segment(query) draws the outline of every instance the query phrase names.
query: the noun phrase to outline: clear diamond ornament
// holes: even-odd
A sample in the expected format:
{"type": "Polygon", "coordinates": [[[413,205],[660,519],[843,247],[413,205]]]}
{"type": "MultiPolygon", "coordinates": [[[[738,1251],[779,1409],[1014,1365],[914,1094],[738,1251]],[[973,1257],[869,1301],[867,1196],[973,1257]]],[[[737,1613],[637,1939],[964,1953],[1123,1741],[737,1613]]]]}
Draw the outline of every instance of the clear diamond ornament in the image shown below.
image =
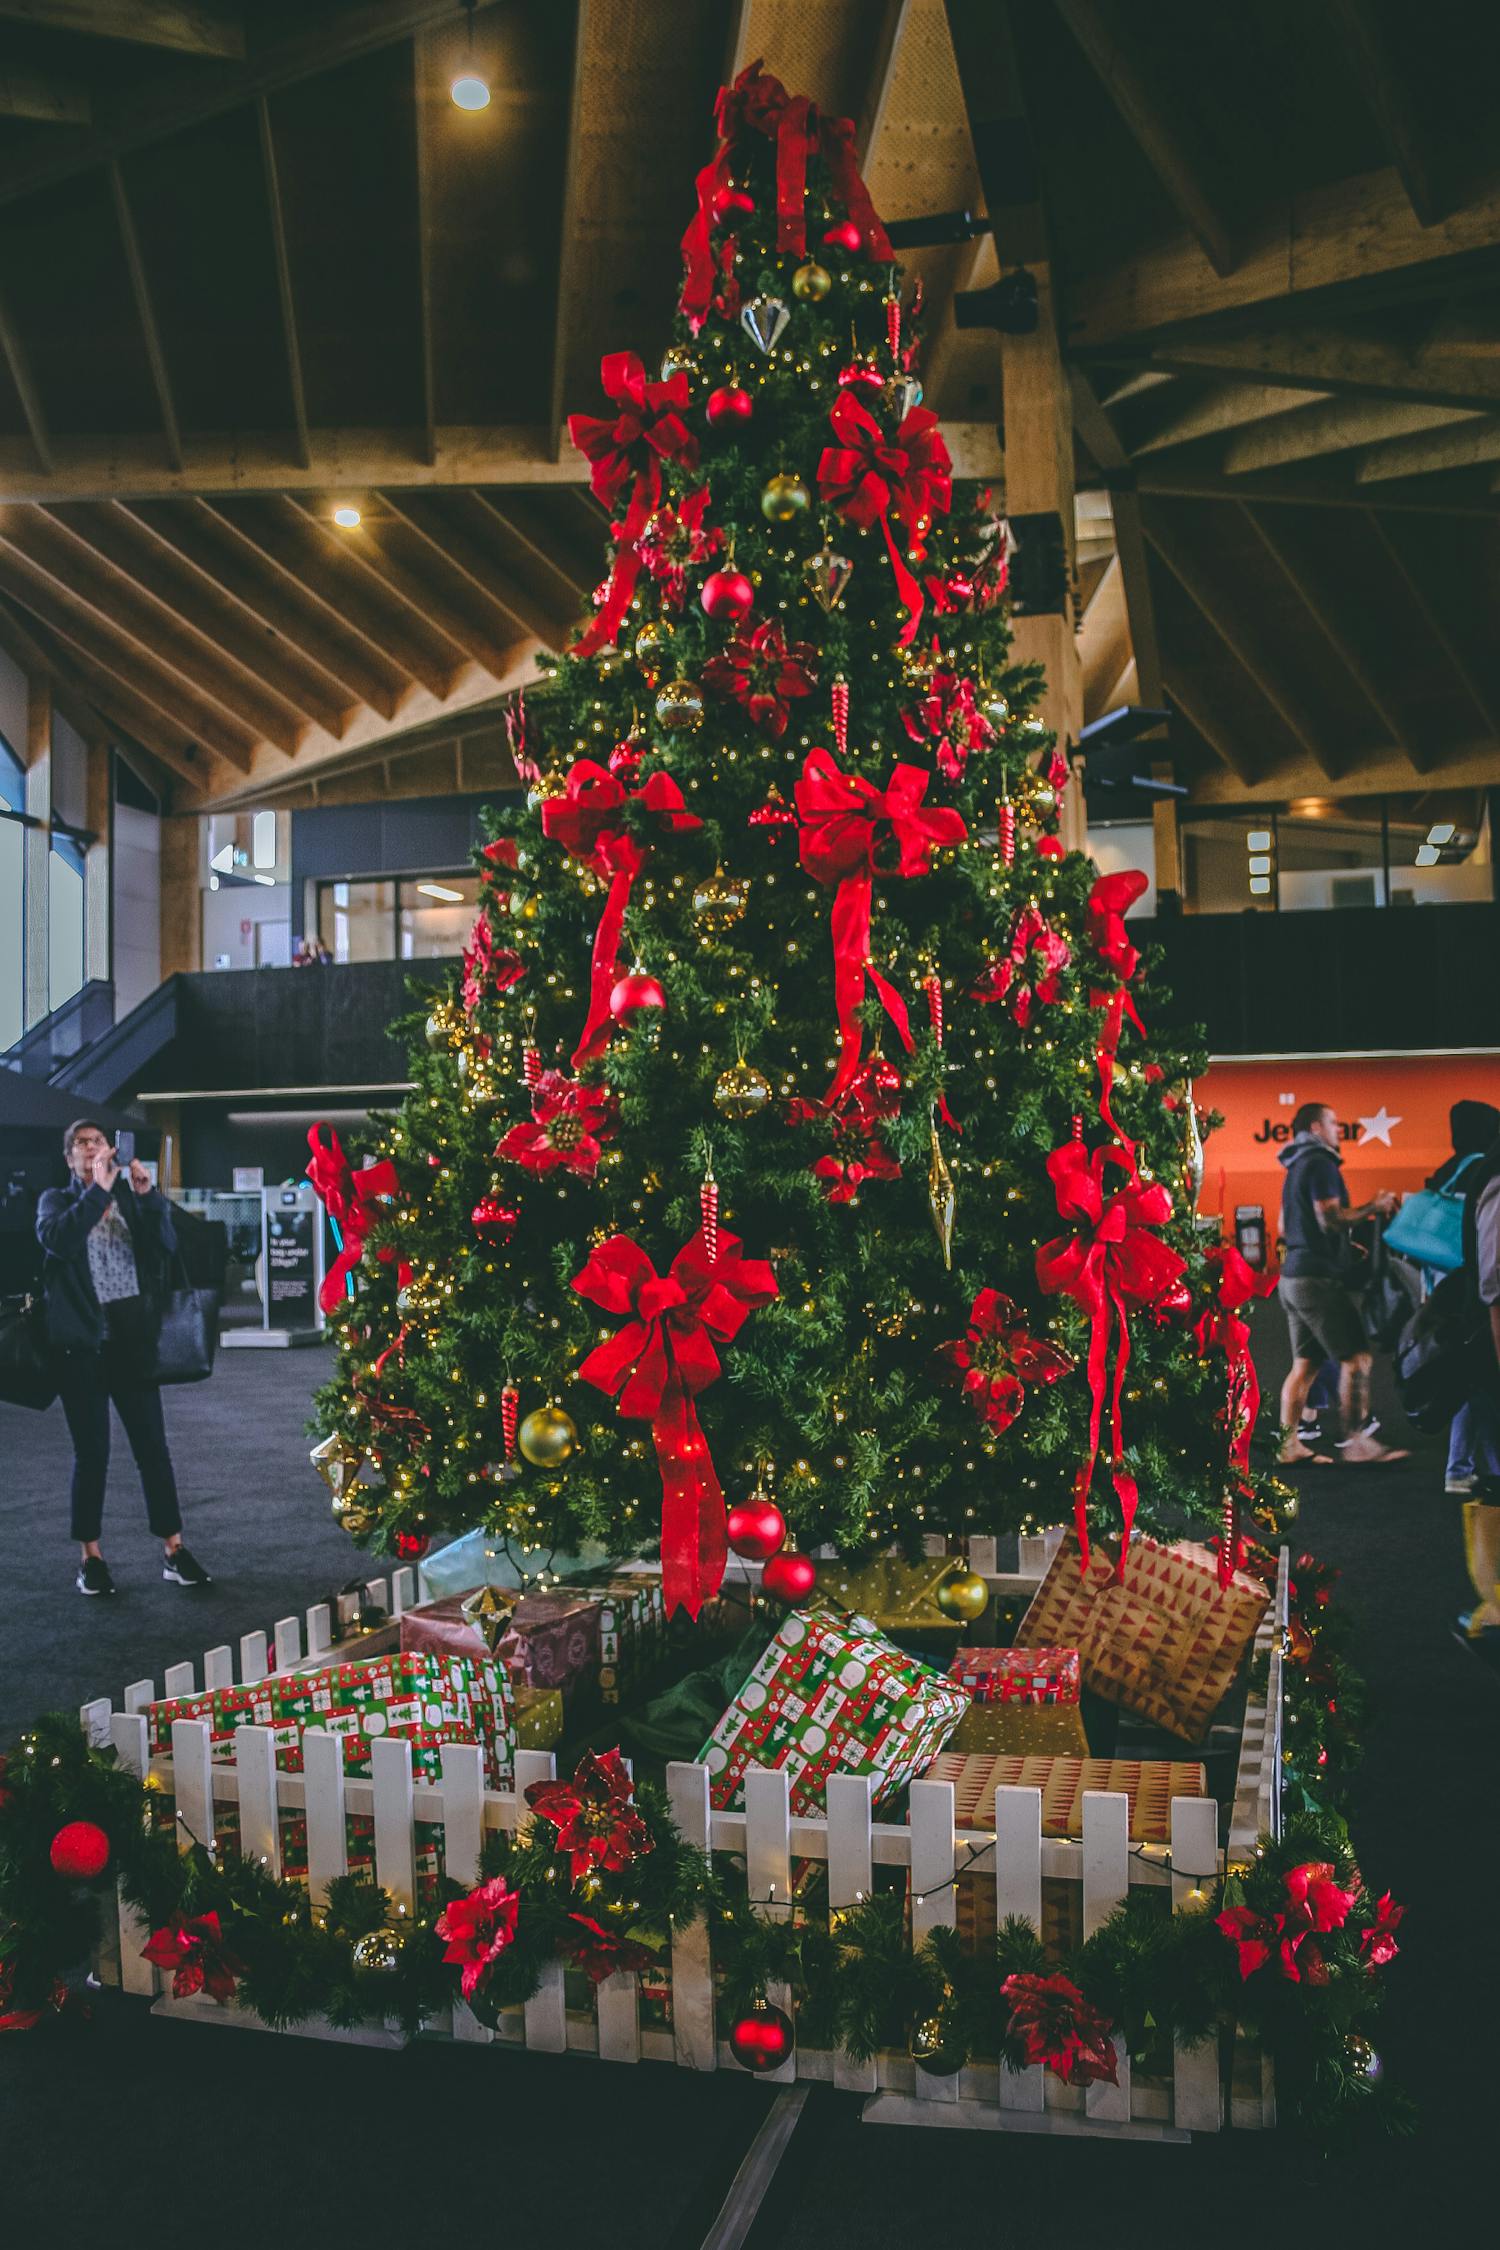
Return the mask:
{"type": "Polygon", "coordinates": [[[885,388],[886,402],[899,424],[913,408],[921,403],[924,395],[921,382],[913,376],[898,376],[887,381],[885,388]]]}
{"type": "Polygon", "coordinates": [[[761,352],[768,355],[775,347],[790,320],[790,311],[785,301],[770,295],[758,295],[743,306],[741,313],[742,326],[761,352]]]}
{"type": "Polygon", "coordinates": [[[825,538],[823,545],[803,563],[802,570],[810,592],[825,614],[831,614],[841,603],[853,574],[853,565],[850,559],[832,549],[825,538]]]}

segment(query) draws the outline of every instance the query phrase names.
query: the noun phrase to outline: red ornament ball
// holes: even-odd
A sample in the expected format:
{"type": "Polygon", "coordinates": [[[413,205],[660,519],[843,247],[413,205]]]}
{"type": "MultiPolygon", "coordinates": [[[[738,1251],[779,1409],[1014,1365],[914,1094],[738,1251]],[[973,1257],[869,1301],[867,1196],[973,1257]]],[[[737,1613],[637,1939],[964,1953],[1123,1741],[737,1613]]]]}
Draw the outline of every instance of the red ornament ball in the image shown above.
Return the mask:
{"type": "Polygon", "coordinates": [[[616,744],[609,754],[607,762],[609,773],[629,782],[635,778],[643,761],[644,750],[642,745],[627,738],[616,744]]]}
{"type": "Polygon", "coordinates": [[[863,246],[864,240],[862,229],[851,219],[847,219],[828,228],[822,238],[824,245],[841,250],[851,256],[857,254],[863,246]]]}
{"type": "Polygon", "coordinates": [[[1157,1326],[1184,1325],[1191,1318],[1193,1307],[1192,1294],[1185,1281],[1179,1278],[1169,1285],[1152,1307],[1152,1318],[1157,1326]]]}
{"type": "Polygon", "coordinates": [[[729,2043],[736,2060],[754,2074],[777,2068],[789,2058],[793,2049],[793,2028],[790,2018],[779,2008],[766,2001],[759,2001],[732,2025],[729,2035],[729,2043]]]}
{"type": "Polygon", "coordinates": [[[719,226],[734,227],[753,214],[755,209],[754,200],[745,190],[726,184],[715,192],[710,206],[713,219],[719,226]]]}
{"type": "Polygon", "coordinates": [[[745,1559],[764,1562],[780,1549],[786,1537],[787,1525],[779,1508],[765,1494],[755,1494],[730,1509],[727,1519],[727,1533],[729,1546],[735,1554],[745,1559]]]}
{"type": "Polygon", "coordinates": [[[408,1531],[394,1533],[392,1540],[392,1550],[399,1560],[406,1562],[418,1561],[428,1550],[431,1544],[430,1535],[408,1531]]]}
{"type": "Polygon", "coordinates": [[[95,1823],[80,1820],[66,1823],[52,1838],[49,1855],[54,1870],[67,1881],[92,1881],[103,1873],[110,1859],[110,1846],[107,1833],[95,1823]]]}
{"type": "Polygon", "coordinates": [[[1066,856],[1065,846],[1057,836],[1050,834],[1043,834],[1036,839],[1034,847],[1037,856],[1051,860],[1059,860],[1066,856]]]}
{"type": "Polygon", "coordinates": [[[507,1240],[514,1232],[519,1216],[517,1209],[505,1205],[495,1198],[487,1196],[480,1199],[471,1211],[471,1223],[490,1239],[507,1240]]]}
{"type": "Polygon", "coordinates": [[[754,590],[750,580],[740,571],[731,569],[714,571],[704,582],[700,596],[702,607],[709,618],[717,621],[736,622],[744,618],[753,606],[754,590]]]}
{"type": "Polygon", "coordinates": [[[817,1576],[816,1566],[811,1558],[792,1550],[773,1553],[765,1565],[761,1579],[762,1590],[768,1597],[791,1606],[797,1606],[807,1600],[815,1587],[817,1576]]]}
{"type": "Polygon", "coordinates": [[[667,1003],[665,991],[657,979],[643,972],[634,972],[619,979],[611,990],[609,1002],[610,1015],[617,1021],[626,1023],[645,1010],[665,1010],[667,1003]]]}
{"type": "Polygon", "coordinates": [[[754,418],[754,403],[751,393],[738,385],[724,385],[712,390],[706,402],[705,413],[710,426],[716,429],[744,426],[754,418]]]}

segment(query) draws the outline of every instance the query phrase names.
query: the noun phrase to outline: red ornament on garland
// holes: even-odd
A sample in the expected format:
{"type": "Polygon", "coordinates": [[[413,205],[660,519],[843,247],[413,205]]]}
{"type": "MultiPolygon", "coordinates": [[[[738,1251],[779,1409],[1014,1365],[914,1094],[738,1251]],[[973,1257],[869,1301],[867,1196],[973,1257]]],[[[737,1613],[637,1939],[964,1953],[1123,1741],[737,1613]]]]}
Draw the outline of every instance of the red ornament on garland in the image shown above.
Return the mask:
{"type": "Polygon", "coordinates": [[[1192,1318],[1193,1298],[1187,1283],[1179,1278],[1171,1283],[1152,1306],[1152,1320],[1158,1328],[1169,1326],[1183,1326],[1192,1318]]]}
{"type": "Polygon", "coordinates": [[[754,402],[751,394],[739,385],[722,385],[711,392],[706,402],[705,411],[708,424],[715,429],[743,426],[754,418],[754,402]]]}
{"type": "Polygon", "coordinates": [[[79,1820],[67,1823],[55,1833],[49,1849],[49,1856],[54,1870],[67,1881],[92,1881],[103,1873],[110,1859],[110,1844],[106,1832],[93,1822],[79,1820]]]}
{"type": "Polygon", "coordinates": [[[730,2049],[742,2067],[756,2074],[778,2068],[793,2052],[794,2035],[791,2020],[781,2009],[763,1999],[755,2002],[746,2014],[732,2025],[729,2035],[730,2049]]]}
{"type": "Polygon", "coordinates": [[[618,743],[610,752],[607,762],[609,773],[630,784],[635,780],[644,757],[644,745],[628,738],[618,743]]]}
{"type": "Polygon", "coordinates": [[[424,1533],[398,1532],[392,1536],[392,1550],[400,1561],[409,1562],[420,1560],[431,1546],[430,1536],[424,1533]]]}
{"type": "Polygon", "coordinates": [[[828,228],[822,238],[825,246],[843,251],[850,256],[857,254],[864,245],[863,231],[852,219],[847,219],[828,228]]]}
{"type": "Polygon", "coordinates": [[[773,1553],[766,1563],[762,1575],[762,1591],[770,1598],[794,1607],[806,1601],[816,1585],[817,1575],[816,1567],[811,1558],[792,1550],[773,1553]]]}
{"type": "Polygon", "coordinates": [[[737,569],[714,571],[704,582],[700,596],[702,608],[710,619],[721,622],[737,622],[745,617],[753,606],[754,590],[749,578],[737,569]]]}
{"type": "Polygon", "coordinates": [[[514,1232],[519,1215],[516,1209],[503,1204],[496,1198],[487,1196],[480,1199],[471,1211],[471,1222],[488,1240],[507,1241],[514,1232]]]}
{"type": "Polygon", "coordinates": [[[637,971],[620,978],[609,993],[609,1012],[617,1022],[628,1023],[645,1010],[665,1010],[667,1003],[665,991],[658,980],[648,974],[637,971]]]}
{"type": "Polygon", "coordinates": [[[1053,834],[1043,834],[1036,838],[1034,848],[1037,856],[1049,860],[1059,860],[1066,856],[1066,850],[1060,839],[1053,834]]]}
{"type": "Polygon", "coordinates": [[[733,1552],[744,1559],[764,1562],[775,1555],[785,1541],[787,1528],[784,1516],[772,1500],[763,1493],[754,1493],[729,1511],[727,1519],[728,1543],[733,1552]]]}
{"type": "Polygon", "coordinates": [[[755,212],[754,199],[745,190],[725,184],[714,193],[711,204],[712,216],[717,224],[732,228],[755,212]]]}

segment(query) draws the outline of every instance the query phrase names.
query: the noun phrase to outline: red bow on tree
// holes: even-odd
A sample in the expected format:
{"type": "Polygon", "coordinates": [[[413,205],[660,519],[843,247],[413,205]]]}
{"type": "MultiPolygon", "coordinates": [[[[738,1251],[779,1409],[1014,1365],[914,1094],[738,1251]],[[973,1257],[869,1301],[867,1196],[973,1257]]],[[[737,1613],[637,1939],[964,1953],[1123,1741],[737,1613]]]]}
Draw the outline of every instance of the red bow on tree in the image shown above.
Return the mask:
{"type": "Polygon", "coordinates": [[[777,144],[777,251],[802,257],[806,254],[806,170],[809,157],[819,152],[829,172],[834,195],[862,231],[868,255],[877,262],[890,263],[892,249],[859,170],[852,120],[823,115],[807,96],[793,96],[757,62],[743,70],[732,86],[720,88],[715,107],[720,146],[696,180],[697,210],[681,242],[686,276],[679,305],[695,332],[701,327],[711,304],[718,266],[712,245],[716,196],[730,183],[732,150],[747,131],[756,131],[777,144]]]}
{"type": "Polygon", "coordinates": [[[1103,1412],[1108,1392],[1111,1418],[1112,1479],[1124,1519],[1117,1574],[1122,1578],[1138,1496],[1136,1481],[1124,1467],[1121,1395],[1130,1356],[1129,1307],[1155,1303],[1185,1269],[1186,1260],[1154,1232],[1171,1216],[1171,1197],[1160,1183],[1142,1184],[1131,1160],[1114,1147],[1090,1151],[1072,1141],[1053,1151],[1046,1163],[1061,1214],[1076,1230],[1037,1247],[1036,1276],[1043,1291],[1069,1295],[1091,1322],[1087,1368],[1091,1400],[1088,1452],[1075,1481],[1075,1521],[1084,1569],[1088,1562],[1087,1505],[1100,1443],[1103,1412]],[[1105,1167],[1112,1164],[1126,1172],[1124,1184],[1107,1193],[1105,1167]],[[1108,1380],[1111,1340],[1115,1340],[1112,1386],[1108,1380]]]}
{"type": "Polygon", "coordinates": [[[969,754],[986,749],[994,740],[994,729],[977,708],[972,681],[951,672],[936,671],[915,711],[903,712],[903,726],[914,743],[934,742],[939,772],[952,784],[961,780],[969,754]]]}
{"type": "Polygon", "coordinates": [[[497,1876],[479,1885],[462,1899],[451,1900],[434,1923],[434,1934],[445,1943],[444,1963],[461,1965],[460,1987],[464,2000],[469,2001],[499,1955],[515,1941],[521,1900],[503,1876],[497,1876]]]}
{"type": "Polygon", "coordinates": [[[525,1792],[528,1805],[556,1829],[556,1849],[570,1855],[570,1880],[575,1884],[594,1871],[619,1872],[653,1848],[651,1835],[634,1804],[634,1784],[617,1748],[600,1753],[584,1752],[571,1780],[554,1779],[530,1785],[525,1792]]]}
{"type": "Polygon", "coordinates": [[[790,715],[790,701],[809,695],[816,680],[816,651],[810,643],[796,642],[787,647],[780,622],[772,620],[739,631],[702,668],[702,682],[716,695],[737,701],[748,713],[755,725],[778,740],[785,734],[790,715]]]}
{"type": "Polygon", "coordinates": [[[609,997],[619,975],[618,950],[630,893],[650,847],[628,832],[622,817],[628,804],[655,818],[664,832],[675,833],[702,825],[700,817],[687,812],[679,785],[665,772],[653,772],[639,790],[627,791],[622,781],[592,760],[579,759],[570,767],[564,796],[543,800],[542,830],[610,885],[595,937],[592,956],[590,1002],[585,1026],[571,1060],[575,1069],[602,1051],[610,1028],[609,997]]]}
{"type": "MultiPolygon", "coordinates": [[[[312,1154],[306,1172],[334,1224],[339,1248],[338,1257],[325,1276],[318,1296],[324,1315],[332,1315],[345,1291],[345,1282],[359,1264],[367,1236],[379,1216],[378,1203],[401,1196],[399,1177],[390,1159],[353,1171],[334,1128],[322,1121],[309,1129],[308,1140],[312,1154]]],[[[398,1286],[405,1288],[411,1277],[411,1266],[402,1260],[398,1267],[398,1286]]],[[[382,1263],[390,1263],[397,1254],[387,1246],[376,1253],[382,1263]]]]}
{"type": "Polygon", "coordinates": [[[924,768],[898,763],[884,792],[858,776],[843,774],[829,752],[811,750],[794,793],[801,826],[799,844],[802,865],[819,883],[838,886],[831,917],[835,972],[835,999],[842,1044],[840,1062],[824,1101],[831,1106],[840,1099],[858,1072],[861,1052],[860,1010],[868,976],[908,1052],[913,1046],[905,1001],[870,962],[870,923],[874,877],[917,876],[930,872],[932,850],[966,841],[967,828],[957,811],[923,804],[931,776],[924,768]]]}
{"type": "Polygon", "coordinates": [[[871,1140],[862,1158],[842,1160],[832,1155],[823,1156],[812,1167],[814,1176],[826,1182],[827,1199],[832,1204],[857,1204],[861,1186],[869,1179],[886,1180],[901,1177],[901,1165],[887,1152],[878,1140],[871,1140]]]}
{"type": "Polygon", "coordinates": [[[1046,921],[1037,908],[1028,906],[1015,917],[1008,952],[990,965],[970,996],[981,1003],[1004,1002],[1017,1025],[1023,1029],[1029,1024],[1034,1003],[1053,1004],[1063,997],[1058,973],[1071,961],[1071,950],[1066,941],[1046,921]]]}
{"type": "MultiPolygon", "coordinates": [[[[1200,1359],[1216,1348],[1223,1351],[1226,1363],[1226,1398],[1223,1417],[1229,1436],[1228,1461],[1241,1497],[1250,1491],[1250,1446],[1259,1409],[1261,1393],[1250,1347],[1250,1330],[1241,1308],[1276,1289],[1277,1271],[1256,1272],[1232,1244],[1208,1247],[1204,1257],[1218,1272],[1216,1302],[1203,1312],[1194,1328],[1200,1359]]],[[[1218,1581],[1225,1585],[1243,1560],[1239,1530],[1238,1498],[1232,1496],[1226,1505],[1224,1533],[1219,1547],[1218,1581]]]]}
{"type": "Polygon", "coordinates": [[[821,499],[861,529],[880,523],[907,620],[898,638],[900,645],[910,644],[917,630],[923,607],[921,588],[897,548],[891,528],[892,515],[918,538],[933,514],[948,512],[951,501],[951,461],[935,414],[922,406],[910,409],[893,438],[887,439],[874,415],[846,390],[831,408],[830,421],[839,443],[824,450],[817,472],[821,499]]]}
{"type": "Polygon", "coordinates": [[[1028,1332],[1019,1309],[1005,1294],[986,1288],[975,1295],[966,1336],[942,1347],[947,1357],[964,1375],[963,1390],[982,1422],[999,1435],[1021,1414],[1027,1386],[1048,1385],[1074,1370],[1071,1356],[1028,1332]]]}
{"type": "Polygon", "coordinates": [[[244,1965],[232,1956],[222,1941],[220,1918],[215,1911],[188,1920],[180,1920],[153,1932],[141,1956],[172,1976],[173,1997],[188,1997],[205,1990],[222,2005],[232,2000],[244,1965]]]}
{"type": "Polygon", "coordinates": [[[482,907],[472,926],[463,954],[463,978],[461,1000],[465,1011],[472,1014],[489,991],[505,992],[526,974],[525,963],[515,949],[497,947],[487,912],[482,907]]]}
{"type": "Polygon", "coordinates": [[[1128,982],[1133,977],[1140,958],[1137,949],[1129,942],[1124,914],[1149,888],[1149,877],[1139,870],[1123,870],[1096,878],[1086,908],[1088,934],[1098,956],[1128,982]]]}
{"type": "Polygon", "coordinates": [[[727,1549],[724,1500],[694,1400],[722,1371],[715,1344],[732,1341],[753,1308],[779,1295],[771,1265],[741,1257],[739,1238],[721,1231],[717,1259],[711,1261],[701,1228],[675,1257],[667,1275],[659,1276],[646,1252],[627,1236],[617,1235],[594,1250],[572,1286],[576,1292],[608,1313],[627,1318],[627,1325],[588,1355],[579,1368],[580,1376],[616,1398],[621,1416],[650,1420],[663,1486],[662,1548],[664,1600],[669,1614],[681,1605],[696,1619],[703,1602],[716,1592],[722,1580],[727,1549]]]}
{"type": "Polygon", "coordinates": [[[613,418],[574,413],[567,422],[571,442],[592,462],[591,491],[616,517],[617,552],[600,610],[572,651],[582,657],[615,640],[639,576],[641,560],[636,543],[662,498],[661,461],[674,460],[692,470],[698,463],[698,440],[681,416],[688,403],[688,374],[681,368],[665,381],[648,381],[640,358],[632,352],[605,355],[601,363],[601,387],[619,409],[613,418]],[[616,507],[629,485],[630,489],[622,515],[616,507]]]}
{"type": "Polygon", "coordinates": [[[1000,1993],[1012,2005],[1007,2034],[1022,2040],[1027,2064],[1041,2064],[1072,2086],[1102,2081],[1117,2085],[1117,2061],[1109,2019],[1085,2000],[1083,1993],[1066,1976],[1017,1973],[1005,1978],[1000,1993]]]}

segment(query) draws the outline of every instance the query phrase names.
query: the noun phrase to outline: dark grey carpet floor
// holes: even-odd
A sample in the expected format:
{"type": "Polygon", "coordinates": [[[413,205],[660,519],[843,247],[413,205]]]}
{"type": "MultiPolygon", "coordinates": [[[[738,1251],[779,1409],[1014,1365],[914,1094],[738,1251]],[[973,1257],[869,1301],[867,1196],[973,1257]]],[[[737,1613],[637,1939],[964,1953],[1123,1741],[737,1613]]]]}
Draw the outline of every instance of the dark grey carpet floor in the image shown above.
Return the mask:
{"type": "MultiPolygon", "coordinates": [[[[899,2245],[969,2232],[1005,2246],[1093,2235],[1116,2246],[1239,2237],[1395,2244],[1446,2209],[1484,2193],[1481,2150],[1497,2085],[1490,2041],[1500,2009],[1500,1961],[1487,1937],[1500,1828],[1495,1751],[1500,1683],[1453,1643],[1448,1624],[1465,1599],[1456,1502],[1443,1499],[1440,1449],[1418,1440],[1407,1468],[1306,1473],[1300,1538],[1344,1571],[1339,1597],[1354,1616],[1372,1704],[1354,1824],[1367,1878],[1410,1904],[1382,2047],[1390,2070],[1421,2105],[1419,2136],[1322,2163],[1284,2139],[1228,2135],[1182,2149],[862,2127],[852,2102],[817,2088],[751,2239],[750,2250],[899,2245]]],[[[770,2094],[751,2082],[431,2046],[393,2056],[165,2023],[118,2001],[74,2037],[0,2039],[0,2165],[6,2217],[22,2242],[37,2228],[118,2235],[134,2190],[138,2229],[164,2250],[200,2240],[319,2243],[332,2231],[379,2246],[474,2229],[606,2241],[616,2250],[689,2250],[699,2242],[770,2094]]],[[[62,1421],[0,1409],[0,1530],[9,1566],[0,1650],[0,1736],[44,1705],[68,1706],[305,1606],[351,1575],[351,1558],[307,1462],[303,1422],[321,1354],[224,1357],[212,1385],[174,1394],[168,1406],[191,1538],[221,1579],[202,1600],[161,1585],[127,1460],[112,1473],[106,1547],[124,1590],[116,1605],[86,1604],[71,1591],[62,1421]]],[[[1259,1357],[1267,1384],[1280,1377],[1284,1335],[1274,1306],[1259,1309],[1259,1357]]],[[[1377,1390],[1392,1435],[1400,1416],[1377,1390]]]]}

